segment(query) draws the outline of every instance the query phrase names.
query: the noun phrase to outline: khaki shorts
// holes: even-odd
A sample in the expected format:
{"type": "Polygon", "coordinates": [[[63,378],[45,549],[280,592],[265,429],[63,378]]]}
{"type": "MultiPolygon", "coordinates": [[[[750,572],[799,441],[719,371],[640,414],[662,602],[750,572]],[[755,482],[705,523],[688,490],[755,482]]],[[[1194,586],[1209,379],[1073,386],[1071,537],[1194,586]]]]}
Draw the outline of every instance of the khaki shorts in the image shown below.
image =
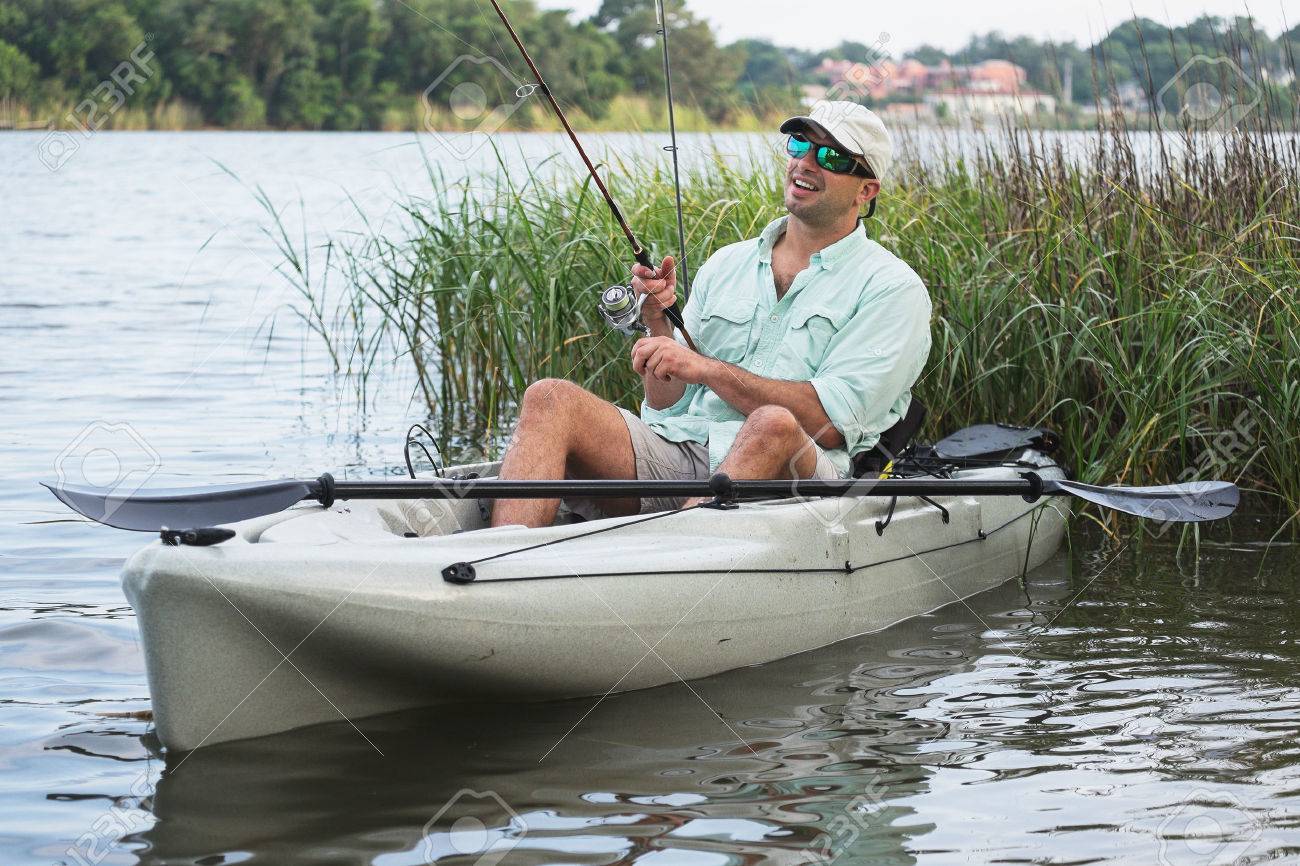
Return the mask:
{"type": "MultiPolygon", "coordinates": [[[[710,476],[708,447],[694,441],[674,442],[659,435],[639,417],[625,409],[620,408],[631,438],[634,454],[637,480],[707,480],[710,476]]],[[[563,501],[571,512],[590,520],[609,516],[603,511],[601,500],[575,497],[563,501]]],[[[640,514],[679,509],[686,498],[666,497],[647,497],[642,499],[640,514]]],[[[818,447],[814,478],[836,479],[841,476],[824,452],[818,447]]]]}

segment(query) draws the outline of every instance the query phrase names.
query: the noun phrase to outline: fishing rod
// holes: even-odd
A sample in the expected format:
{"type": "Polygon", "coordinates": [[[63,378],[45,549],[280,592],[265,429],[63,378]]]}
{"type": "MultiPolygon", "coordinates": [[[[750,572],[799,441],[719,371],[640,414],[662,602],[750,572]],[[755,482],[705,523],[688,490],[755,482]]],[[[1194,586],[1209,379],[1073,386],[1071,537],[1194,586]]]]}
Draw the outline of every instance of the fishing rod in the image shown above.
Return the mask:
{"type": "Polygon", "coordinates": [[[662,48],[667,109],[670,129],[670,145],[663,149],[672,154],[677,227],[680,253],[679,262],[684,295],[689,301],[689,276],[687,263],[680,176],[670,61],[668,23],[663,0],[656,0],[662,48]]]}
{"type": "MultiPolygon", "coordinates": [[[[658,272],[646,250],[635,235],[583,147],[567,118],[498,0],[489,0],[519,51],[554,113],[559,120],[607,205],[630,245],[635,259],[640,264],[653,272],[658,272]]],[[[670,307],[665,308],[664,313],[671,323],[680,331],[691,351],[698,351],[687,331],[678,303],[674,302],[670,307]]],[[[614,289],[620,289],[625,287],[612,287],[604,293],[607,297],[614,289]]],[[[639,319],[640,305],[640,301],[634,305],[639,319]]]]}

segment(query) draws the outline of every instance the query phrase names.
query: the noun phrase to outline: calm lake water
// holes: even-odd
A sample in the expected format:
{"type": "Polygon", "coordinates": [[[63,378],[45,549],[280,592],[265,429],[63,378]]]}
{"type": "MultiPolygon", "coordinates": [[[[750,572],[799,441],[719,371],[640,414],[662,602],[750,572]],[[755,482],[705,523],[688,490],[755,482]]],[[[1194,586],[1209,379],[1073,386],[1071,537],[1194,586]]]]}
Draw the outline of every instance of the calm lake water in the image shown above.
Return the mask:
{"type": "MultiPolygon", "coordinates": [[[[397,471],[402,431],[422,414],[401,366],[378,372],[374,406],[360,412],[346,383],[335,382],[320,346],[298,326],[255,190],[259,186],[310,244],[356,231],[362,219],[397,226],[393,200],[425,189],[426,158],[454,177],[490,166],[487,150],[461,161],[414,135],[103,133],[84,143],[53,173],[41,162],[40,135],[0,132],[0,509],[0,863],[379,864],[446,862],[475,833],[527,828],[505,863],[723,864],[812,862],[829,849],[844,863],[1218,863],[1300,859],[1300,690],[1295,548],[1262,549],[1268,527],[1248,517],[1203,531],[1199,554],[1170,536],[1113,543],[1080,523],[1067,550],[1027,579],[869,637],[692,684],[612,697],[584,718],[594,701],[403,714],[359,723],[383,757],[345,723],[163,759],[138,713],[150,709],[136,627],[116,580],[123,559],[148,538],[74,521],[36,482],[60,478],[157,486],[337,472],[353,476],[397,471]]],[[[555,136],[502,136],[508,159],[536,159],[558,148],[555,136]]],[[[627,155],[653,153],[662,142],[609,135],[599,145],[627,155]]],[[[735,136],[724,143],[747,152],[756,140],[735,136]]]]}

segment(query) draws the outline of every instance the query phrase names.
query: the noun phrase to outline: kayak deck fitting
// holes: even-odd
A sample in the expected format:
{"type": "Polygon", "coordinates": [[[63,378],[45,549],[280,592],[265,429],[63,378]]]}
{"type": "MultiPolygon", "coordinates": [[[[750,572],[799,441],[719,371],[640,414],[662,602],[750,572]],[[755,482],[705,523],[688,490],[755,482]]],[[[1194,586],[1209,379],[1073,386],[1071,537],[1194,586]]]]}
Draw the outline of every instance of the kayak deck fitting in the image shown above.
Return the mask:
{"type": "MultiPolygon", "coordinates": [[[[487,528],[485,509],[474,499],[358,500],[291,510],[230,525],[235,537],[214,546],[150,545],[127,562],[123,589],[138,615],[159,739],[172,751],[415,707],[478,701],[528,702],[608,694],[697,678],[792,655],[887,626],[999,585],[1046,561],[1061,545],[1067,513],[1066,500],[964,495],[940,497],[785,499],[526,529],[522,527],[487,528]],[[470,582],[452,583],[442,572],[453,563],[476,563],[470,582]]],[[[1026,449],[1017,464],[958,470],[952,478],[1010,480],[1031,467],[1045,480],[1065,477],[1048,456],[1026,449]]],[[[451,468],[448,473],[493,475],[497,463],[451,468]]]]}

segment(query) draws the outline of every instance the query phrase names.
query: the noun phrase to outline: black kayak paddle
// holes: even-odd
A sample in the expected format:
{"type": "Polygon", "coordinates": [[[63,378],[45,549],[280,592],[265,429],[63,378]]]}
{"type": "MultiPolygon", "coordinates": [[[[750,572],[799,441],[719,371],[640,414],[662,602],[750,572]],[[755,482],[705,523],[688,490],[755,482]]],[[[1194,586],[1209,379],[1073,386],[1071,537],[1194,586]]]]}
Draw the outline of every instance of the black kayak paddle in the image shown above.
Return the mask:
{"type": "Polygon", "coordinates": [[[279,512],[299,502],[312,501],[329,508],[337,500],[386,499],[479,499],[587,497],[713,497],[723,502],[795,497],[883,496],[1020,496],[1032,502],[1043,496],[1070,496],[1122,513],[1165,522],[1198,522],[1227,518],[1239,504],[1239,490],[1231,482],[1207,481],[1149,487],[1097,486],[1025,472],[1016,480],[918,478],[817,480],[734,480],[722,473],[705,480],[672,481],[622,480],[511,480],[467,478],[388,481],[335,481],[328,473],[312,480],[279,480],[179,489],[144,490],[120,496],[101,488],[62,484],[44,484],[71,509],[93,521],[117,528],[142,531],[217,526],[279,512]]]}

